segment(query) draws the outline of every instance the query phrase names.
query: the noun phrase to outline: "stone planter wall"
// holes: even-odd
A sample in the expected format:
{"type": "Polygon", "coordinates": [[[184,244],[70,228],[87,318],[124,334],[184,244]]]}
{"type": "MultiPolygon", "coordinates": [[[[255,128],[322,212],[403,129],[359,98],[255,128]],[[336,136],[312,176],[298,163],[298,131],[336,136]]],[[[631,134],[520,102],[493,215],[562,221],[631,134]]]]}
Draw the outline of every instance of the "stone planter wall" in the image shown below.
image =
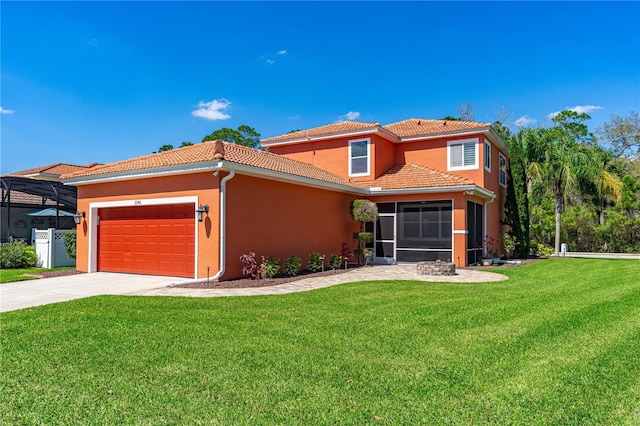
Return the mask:
{"type": "Polygon", "coordinates": [[[449,276],[456,275],[455,264],[451,262],[444,262],[438,260],[434,261],[417,262],[417,272],[422,275],[443,276],[449,276]]]}

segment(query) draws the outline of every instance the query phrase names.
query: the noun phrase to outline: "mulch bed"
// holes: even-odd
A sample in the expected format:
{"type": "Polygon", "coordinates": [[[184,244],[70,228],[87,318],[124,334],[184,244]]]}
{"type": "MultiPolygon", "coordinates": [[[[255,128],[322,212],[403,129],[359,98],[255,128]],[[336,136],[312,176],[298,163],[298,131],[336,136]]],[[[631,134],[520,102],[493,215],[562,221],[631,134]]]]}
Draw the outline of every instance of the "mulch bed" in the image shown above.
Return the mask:
{"type": "Polygon", "coordinates": [[[344,273],[353,269],[358,266],[351,267],[350,265],[349,269],[328,270],[317,272],[301,271],[298,276],[289,277],[291,276],[279,275],[270,279],[258,279],[254,280],[245,278],[216,282],[192,283],[188,284],[178,285],[175,287],[182,288],[215,289],[249,288],[273,286],[308,278],[319,277],[344,273]]]}
{"type": "Polygon", "coordinates": [[[85,273],[86,272],[70,269],[68,270],[63,270],[47,272],[43,272],[34,274],[23,274],[24,276],[28,276],[38,278],[47,278],[72,275],[81,274],[85,273]]]}

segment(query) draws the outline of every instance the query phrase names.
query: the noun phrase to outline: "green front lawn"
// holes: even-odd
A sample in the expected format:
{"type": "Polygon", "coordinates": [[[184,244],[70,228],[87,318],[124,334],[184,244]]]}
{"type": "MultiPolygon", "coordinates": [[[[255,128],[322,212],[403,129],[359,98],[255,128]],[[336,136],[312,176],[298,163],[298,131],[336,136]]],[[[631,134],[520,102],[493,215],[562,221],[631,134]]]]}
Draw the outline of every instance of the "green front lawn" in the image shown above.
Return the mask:
{"type": "Polygon", "coordinates": [[[1,334],[0,412],[4,424],[157,424],[286,425],[345,424],[424,425],[513,424],[640,425],[640,262],[582,259],[552,259],[502,271],[511,277],[509,281],[480,284],[441,284],[401,281],[353,283],[310,292],[278,296],[225,298],[97,297],[1,314],[1,334]]]}
{"type": "Polygon", "coordinates": [[[52,268],[48,269],[44,268],[37,268],[15,269],[2,269],[0,272],[0,284],[3,283],[37,279],[36,277],[25,276],[24,274],[39,274],[45,272],[49,272],[63,270],[75,269],[75,267],[60,267],[56,268],[52,268]]]}

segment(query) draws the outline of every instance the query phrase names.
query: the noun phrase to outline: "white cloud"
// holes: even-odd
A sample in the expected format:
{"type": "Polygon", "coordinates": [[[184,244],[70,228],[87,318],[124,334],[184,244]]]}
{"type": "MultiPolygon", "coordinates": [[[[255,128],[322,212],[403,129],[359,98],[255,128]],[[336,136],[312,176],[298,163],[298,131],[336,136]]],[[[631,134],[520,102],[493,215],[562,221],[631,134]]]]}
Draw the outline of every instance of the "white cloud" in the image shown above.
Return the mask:
{"type": "Polygon", "coordinates": [[[283,55],[287,53],[287,51],[283,49],[284,50],[279,50],[278,53],[279,55],[283,55]]]}
{"type": "Polygon", "coordinates": [[[223,98],[215,100],[208,102],[200,101],[198,105],[199,109],[192,111],[192,115],[210,120],[224,120],[232,117],[225,112],[229,107],[232,103],[223,98]]]}
{"type": "Polygon", "coordinates": [[[350,111],[349,112],[343,115],[339,116],[339,121],[354,120],[358,119],[360,116],[360,112],[350,111]]]}
{"type": "Polygon", "coordinates": [[[275,61],[271,59],[267,59],[266,62],[270,65],[272,65],[275,61]]]}
{"type": "MultiPolygon", "coordinates": [[[[576,106],[563,108],[565,110],[573,111],[579,114],[585,113],[589,113],[593,111],[604,109],[603,107],[594,105],[580,105],[576,106]]],[[[560,113],[560,111],[556,111],[556,112],[549,113],[547,118],[552,119],[560,113]]]]}
{"type": "Polygon", "coordinates": [[[576,106],[572,108],[569,110],[574,111],[580,114],[583,113],[589,113],[593,111],[604,109],[603,107],[594,105],[584,105],[582,106],[576,106]]]}
{"type": "Polygon", "coordinates": [[[525,115],[515,120],[514,124],[518,127],[527,127],[529,126],[537,123],[537,120],[532,118],[527,115],[525,115]]]}
{"type": "Polygon", "coordinates": [[[5,109],[0,106],[0,114],[12,114],[16,111],[12,110],[5,109]]]}
{"type": "Polygon", "coordinates": [[[287,118],[290,120],[298,120],[300,117],[300,115],[295,115],[293,116],[288,116],[287,118]]]}

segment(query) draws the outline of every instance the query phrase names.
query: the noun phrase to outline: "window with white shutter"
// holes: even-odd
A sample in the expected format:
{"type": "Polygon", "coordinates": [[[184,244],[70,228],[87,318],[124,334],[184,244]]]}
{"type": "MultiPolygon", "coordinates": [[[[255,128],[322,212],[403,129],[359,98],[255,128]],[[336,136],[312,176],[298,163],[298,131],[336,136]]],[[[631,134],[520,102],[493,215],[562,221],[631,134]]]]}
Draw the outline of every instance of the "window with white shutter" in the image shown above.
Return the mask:
{"type": "Polygon", "coordinates": [[[448,165],[448,170],[453,171],[457,170],[478,169],[478,139],[467,139],[469,140],[449,141],[447,149],[448,165]]]}

